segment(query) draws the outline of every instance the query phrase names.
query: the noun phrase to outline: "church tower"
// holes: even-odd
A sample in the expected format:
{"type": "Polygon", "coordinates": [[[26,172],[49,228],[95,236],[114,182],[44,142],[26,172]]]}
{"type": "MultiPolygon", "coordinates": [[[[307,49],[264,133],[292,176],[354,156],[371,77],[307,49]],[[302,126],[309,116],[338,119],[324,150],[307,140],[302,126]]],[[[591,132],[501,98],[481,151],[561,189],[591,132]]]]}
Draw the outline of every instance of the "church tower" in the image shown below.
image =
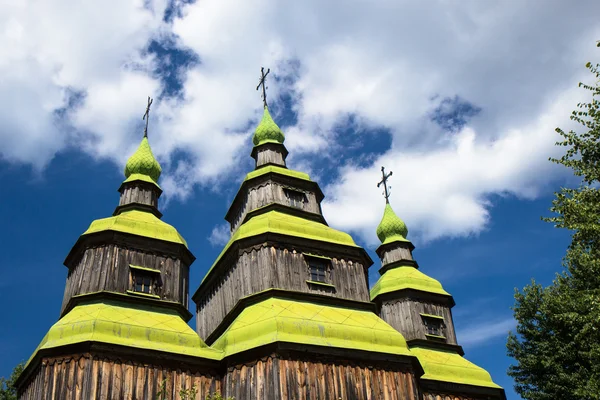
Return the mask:
{"type": "Polygon", "coordinates": [[[492,381],[488,372],[463,358],[464,351],[457,341],[451,310],[455,304],[451,295],[445,291],[439,282],[420,271],[417,263],[413,258],[412,253],[414,246],[408,239],[408,227],[395,213],[389,203],[387,180],[392,172],[386,175],[383,166],[382,168],[384,190],[386,202],[383,216],[376,232],[381,244],[376,251],[381,261],[380,278],[370,290],[371,299],[377,306],[380,317],[402,334],[406,340],[412,354],[416,355],[425,372],[420,378],[420,387],[426,399],[433,399],[449,394],[462,394],[479,398],[495,398],[500,395],[504,396],[502,389],[492,381]]]}
{"type": "Polygon", "coordinates": [[[68,274],[59,321],[52,326],[27,363],[18,383],[20,399],[157,399],[162,392],[168,399],[181,388],[196,386],[202,394],[220,389],[220,381],[215,378],[221,357],[219,352],[208,347],[186,323],[192,316],[188,309],[189,267],[195,259],[183,238],[174,227],[162,221],[157,203],[162,191],[157,183],[162,170],[149,145],[146,126],[145,134],[137,150],[129,159],[125,167],[125,179],[119,188],[120,201],[111,217],[95,220],[79,238],[64,261],[68,274]]]}
{"type": "MultiPolygon", "coordinates": [[[[204,399],[215,392],[234,399],[361,400],[505,400],[504,390],[495,384],[487,372],[464,359],[454,331],[451,310],[455,302],[439,283],[421,272],[412,256],[413,246],[407,237],[409,231],[387,202],[377,234],[382,243],[376,251],[381,260],[380,278],[370,290],[367,271],[374,262],[349,234],[330,227],[321,212],[322,190],[306,173],[288,169],[284,133],[274,121],[267,106],[263,72],[263,116],[254,133],[252,153],[255,168],[245,176],[226,216],[232,235],[191,297],[195,306],[195,332],[187,323],[194,316],[188,310],[189,268],[195,259],[184,240],[174,227],[164,222],[159,208],[161,167],[151,151],[146,131],[137,151],[127,161],[118,205],[111,217],[95,220],[79,238],[65,260],[68,274],[59,318],[38,345],[17,382],[20,399],[204,399]]],[[[387,200],[387,179],[391,174],[383,174],[387,200]]]]}

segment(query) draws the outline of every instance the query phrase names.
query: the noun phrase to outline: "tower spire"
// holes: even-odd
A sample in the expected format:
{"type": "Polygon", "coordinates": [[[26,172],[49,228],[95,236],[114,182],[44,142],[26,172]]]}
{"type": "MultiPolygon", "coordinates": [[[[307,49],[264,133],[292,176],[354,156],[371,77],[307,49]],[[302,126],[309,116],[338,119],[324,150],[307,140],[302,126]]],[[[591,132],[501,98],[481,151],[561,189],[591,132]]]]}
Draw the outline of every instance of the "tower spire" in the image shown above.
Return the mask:
{"type": "Polygon", "coordinates": [[[144,138],[147,138],[148,126],[149,116],[150,108],[152,104],[153,100],[149,95],[148,97],[148,101],[146,110],[143,116],[143,120],[146,122],[144,132],[144,138]]]}
{"type": "Polygon", "coordinates": [[[266,78],[270,71],[270,69],[269,68],[265,74],[264,69],[264,67],[261,67],[261,77],[259,83],[256,88],[257,91],[262,85],[262,96],[264,108],[268,107],[267,103],[266,90],[269,87],[266,87],[266,78]]]}
{"type": "Polygon", "coordinates": [[[386,204],[389,204],[389,197],[391,194],[389,190],[387,189],[391,189],[391,186],[388,188],[387,181],[389,177],[391,177],[393,172],[391,171],[386,175],[384,167],[382,165],[381,169],[382,175],[382,179],[377,185],[377,187],[380,187],[383,183],[384,187],[384,194],[383,192],[386,202],[386,204]]]}

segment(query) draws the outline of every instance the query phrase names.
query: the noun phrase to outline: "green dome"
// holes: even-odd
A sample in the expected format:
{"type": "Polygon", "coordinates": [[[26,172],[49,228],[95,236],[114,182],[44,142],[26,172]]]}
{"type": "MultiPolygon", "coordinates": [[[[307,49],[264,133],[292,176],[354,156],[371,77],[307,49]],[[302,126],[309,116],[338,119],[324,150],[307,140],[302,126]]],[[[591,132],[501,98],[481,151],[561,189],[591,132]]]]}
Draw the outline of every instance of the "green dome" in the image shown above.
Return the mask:
{"type": "Polygon", "coordinates": [[[406,239],[408,232],[408,230],[405,223],[397,216],[389,204],[387,202],[386,205],[383,217],[376,231],[378,237],[383,245],[395,241],[409,241],[406,239]]]}
{"type": "Polygon", "coordinates": [[[253,138],[253,142],[255,146],[266,143],[276,143],[283,144],[285,138],[283,133],[281,130],[273,120],[269,113],[268,108],[264,106],[264,112],[263,117],[261,121],[255,131],[253,138]]]}
{"type": "Polygon", "coordinates": [[[144,137],[137,150],[127,161],[124,172],[126,178],[129,178],[133,174],[149,176],[155,183],[157,183],[162,171],[160,165],[155,158],[150,147],[147,137],[144,137]]]}

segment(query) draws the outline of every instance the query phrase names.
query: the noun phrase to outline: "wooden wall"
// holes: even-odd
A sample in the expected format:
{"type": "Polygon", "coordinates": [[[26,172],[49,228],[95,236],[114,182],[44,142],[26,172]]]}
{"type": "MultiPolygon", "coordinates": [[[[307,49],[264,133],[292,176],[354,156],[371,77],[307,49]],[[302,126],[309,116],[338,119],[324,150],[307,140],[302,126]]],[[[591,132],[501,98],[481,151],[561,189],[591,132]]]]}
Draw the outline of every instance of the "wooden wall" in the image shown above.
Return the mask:
{"type": "MultiPolygon", "coordinates": [[[[368,302],[370,298],[367,277],[362,264],[354,261],[332,258],[331,284],[335,285],[335,290],[306,283],[310,278],[309,269],[303,254],[284,248],[276,248],[265,244],[246,249],[221,277],[210,288],[209,286],[197,304],[197,331],[203,340],[209,336],[234,306],[240,298],[271,288],[276,288],[311,293],[317,293],[337,297],[368,302]]],[[[322,256],[334,256],[326,254],[322,256]]]]}
{"type": "Polygon", "coordinates": [[[486,396],[481,396],[473,397],[469,395],[455,395],[444,393],[423,393],[422,400],[487,400],[492,397],[486,396]]]}
{"type": "Polygon", "coordinates": [[[255,167],[257,168],[266,164],[274,164],[285,167],[286,166],[285,161],[283,155],[283,149],[279,145],[276,149],[273,145],[273,147],[267,145],[262,147],[261,149],[257,150],[255,167]]]}
{"type": "Polygon", "coordinates": [[[418,400],[418,392],[414,376],[410,371],[397,368],[379,368],[367,365],[325,362],[267,357],[252,363],[244,364],[229,368],[223,382],[224,396],[233,396],[236,400],[243,399],[330,400],[361,400],[365,399],[408,400],[418,400]]]}
{"type": "Polygon", "coordinates": [[[62,399],[76,400],[95,399],[103,399],[152,400],[157,399],[163,380],[168,394],[160,399],[181,399],[179,393],[180,389],[190,389],[194,384],[202,400],[210,392],[221,390],[220,377],[214,378],[206,374],[184,370],[176,370],[148,364],[94,356],[84,354],[64,357],[43,359],[35,375],[21,392],[19,398],[23,400],[62,399]]]}
{"type": "Polygon", "coordinates": [[[135,182],[131,182],[126,185],[121,194],[119,204],[120,206],[131,203],[138,203],[150,205],[158,208],[158,203],[159,193],[157,189],[151,189],[149,186],[152,184],[146,184],[135,182]]]}
{"type": "Polygon", "coordinates": [[[110,244],[86,249],[83,255],[76,266],[70,270],[67,279],[61,311],[62,312],[72,296],[86,293],[90,293],[104,290],[109,291],[124,293],[132,289],[130,285],[130,264],[159,270],[161,271],[162,287],[158,293],[162,299],[182,303],[186,308],[188,305],[189,267],[174,257],[146,252],[137,249],[127,248],[117,245],[110,244]]]}
{"type": "Polygon", "coordinates": [[[397,245],[397,246],[386,249],[381,256],[381,261],[382,266],[398,261],[403,260],[413,260],[412,253],[409,248],[408,248],[403,245],[397,245]]]}
{"type": "Polygon", "coordinates": [[[445,327],[445,335],[447,339],[446,343],[453,344],[457,344],[451,310],[447,305],[432,303],[409,298],[395,300],[387,300],[383,301],[381,306],[380,317],[397,330],[402,333],[406,340],[419,339],[426,339],[425,332],[425,326],[420,313],[436,315],[444,317],[445,327]]]}
{"type": "MultiPolygon", "coordinates": [[[[235,205],[236,208],[233,214],[231,224],[231,232],[234,232],[239,226],[247,214],[249,212],[273,203],[281,204],[291,206],[290,202],[283,190],[285,186],[271,180],[267,180],[259,183],[255,186],[249,187],[246,195],[242,197],[241,202],[235,205]]],[[[306,193],[307,200],[300,209],[317,214],[321,213],[320,205],[317,201],[316,195],[313,191],[309,191],[294,187],[289,186],[289,188],[306,193]]]]}

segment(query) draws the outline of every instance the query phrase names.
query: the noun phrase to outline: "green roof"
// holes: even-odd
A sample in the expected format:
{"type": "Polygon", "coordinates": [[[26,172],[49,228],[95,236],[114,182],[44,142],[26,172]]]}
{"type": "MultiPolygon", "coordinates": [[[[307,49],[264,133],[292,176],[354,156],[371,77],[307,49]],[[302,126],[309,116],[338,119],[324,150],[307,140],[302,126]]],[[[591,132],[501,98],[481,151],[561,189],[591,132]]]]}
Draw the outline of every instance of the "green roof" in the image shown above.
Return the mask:
{"type": "Polygon", "coordinates": [[[410,349],[411,353],[416,355],[425,373],[421,378],[422,379],[445,382],[501,389],[503,389],[493,382],[489,373],[485,370],[472,363],[456,353],[450,351],[438,349],[430,349],[416,346],[410,349]]]}
{"type": "Polygon", "coordinates": [[[126,178],[128,179],[133,175],[144,175],[150,178],[152,183],[157,183],[162,171],[161,166],[155,158],[150,147],[147,137],[144,137],[135,153],[127,161],[124,172],[126,178]]]}
{"type": "Polygon", "coordinates": [[[142,181],[150,183],[156,186],[160,189],[160,187],[157,182],[154,181],[150,176],[142,174],[136,173],[132,173],[129,177],[124,180],[123,183],[125,183],[135,181],[142,181]]]}
{"type": "Polygon", "coordinates": [[[320,241],[354,247],[358,247],[350,235],[346,233],[336,230],[321,223],[298,217],[286,214],[276,210],[273,210],[262,214],[254,216],[247,221],[238,228],[217,258],[209,270],[204,279],[205,279],[229,248],[236,241],[266,233],[273,233],[320,241]]]}
{"type": "Polygon", "coordinates": [[[267,143],[277,143],[281,144],[284,142],[285,138],[283,133],[277,124],[273,120],[270,115],[267,107],[265,105],[262,119],[256,129],[253,138],[253,142],[255,146],[261,145],[267,143]]]}
{"type": "Polygon", "coordinates": [[[213,343],[212,347],[224,351],[224,357],[272,343],[281,342],[323,346],[407,356],[411,355],[403,336],[372,312],[276,298],[269,298],[244,309],[221,336],[213,343]]]}
{"type": "Polygon", "coordinates": [[[428,276],[411,266],[401,266],[386,271],[379,279],[372,288],[370,292],[371,300],[382,294],[404,289],[412,289],[442,295],[450,296],[450,294],[444,290],[441,284],[436,280],[428,276]]]}
{"type": "Polygon", "coordinates": [[[376,233],[383,245],[395,241],[409,242],[406,238],[408,234],[408,230],[405,223],[395,214],[389,203],[386,203],[384,213],[381,221],[377,228],[376,233]]]}
{"type": "Polygon", "coordinates": [[[181,244],[187,247],[187,243],[174,227],[162,221],[152,213],[138,210],[129,210],[118,215],[93,221],[88,229],[84,232],[82,236],[103,231],[116,231],[181,244]]]}
{"type": "Polygon", "coordinates": [[[268,173],[277,173],[283,175],[300,179],[310,181],[309,175],[303,172],[292,170],[285,168],[277,166],[272,165],[268,165],[260,168],[251,172],[247,174],[244,180],[245,181],[261,176],[268,173]]]}
{"type": "Polygon", "coordinates": [[[51,327],[34,353],[33,357],[40,350],[48,349],[90,341],[119,345],[142,349],[155,350],[182,355],[199,357],[216,360],[221,360],[221,352],[207,346],[193,329],[181,318],[177,312],[168,308],[136,304],[132,306],[123,301],[111,300],[97,300],[87,303],[83,303],[76,306],[51,327]]]}

